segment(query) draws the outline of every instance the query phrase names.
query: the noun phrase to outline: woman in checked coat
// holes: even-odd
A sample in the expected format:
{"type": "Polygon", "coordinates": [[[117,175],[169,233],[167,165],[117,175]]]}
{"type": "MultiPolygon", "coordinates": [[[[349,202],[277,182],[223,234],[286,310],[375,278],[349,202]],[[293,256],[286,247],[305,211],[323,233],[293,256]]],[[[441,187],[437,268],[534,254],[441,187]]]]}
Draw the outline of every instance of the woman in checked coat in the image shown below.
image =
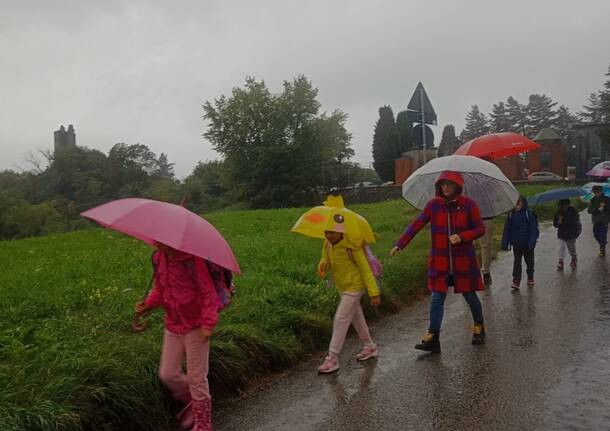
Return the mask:
{"type": "Polygon", "coordinates": [[[476,291],[484,289],[473,241],[484,234],[485,228],[476,202],[462,195],[464,179],[459,172],[445,171],[440,175],[435,184],[437,196],[429,201],[418,218],[409,225],[390,252],[391,257],[406,247],[415,236],[427,223],[431,223],[431,247],[428,260],[428,287],[432,294],[430,309],[430,321],[428,333],[414,348],[431,352],[440,352],[440,343],[439,339],[445,300],[449,288],[453,287],[455,293],[461,293],[468,304],[474,320],[472,344],[484,344],[485,336],[482,307],[476,291]]]}

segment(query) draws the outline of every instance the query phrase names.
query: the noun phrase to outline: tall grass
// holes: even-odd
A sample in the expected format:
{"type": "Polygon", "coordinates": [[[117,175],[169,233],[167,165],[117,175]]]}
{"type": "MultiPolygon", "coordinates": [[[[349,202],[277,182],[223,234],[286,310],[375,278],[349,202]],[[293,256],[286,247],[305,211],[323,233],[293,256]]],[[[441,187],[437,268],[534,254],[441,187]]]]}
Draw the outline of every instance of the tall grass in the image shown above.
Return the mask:
{"type": "MultiPolygon", "coordinates": [[[[151,273],[149,258],[151,251],[146,245],[108,230],[93,229],[41,238],[0,242],[0,259],[3,269],[0,273],[0,430],[39,430],[168,429],[173,425],[168,412],[171,402],[156,378],[162,335],[162,312],[152,316],[150,330],[137,335],[132,333],[129,324],[133,315],[133,304],[146,294],[151,273]]],[[[286,367],[307,352],[322,348],[328,341],[338,295],[317,278],[315,270],[321,250],[321,241],[289,233],[290,228],[304,210],[299,208],[278,210],[240,211],[210,214],[207,219],[216,226],[231,244],[244,272],[237,280],[238,293],[233,304],[224,311],[212,341],[210,381],[216,394],[231,393],[247,384],[255,375],[286,367]]],[[[381,237],[373,249],[385,264],[382,311],[396,310],[401,302],[424,287],[429,234],[420,234],[406,251],[391,260],[385,256],[407,223],[418,213],[402,201],[378,203],[351,207],[366,217],[381,237]]],[[[369,317],[378,312],[367,309],[369,317]]]]}

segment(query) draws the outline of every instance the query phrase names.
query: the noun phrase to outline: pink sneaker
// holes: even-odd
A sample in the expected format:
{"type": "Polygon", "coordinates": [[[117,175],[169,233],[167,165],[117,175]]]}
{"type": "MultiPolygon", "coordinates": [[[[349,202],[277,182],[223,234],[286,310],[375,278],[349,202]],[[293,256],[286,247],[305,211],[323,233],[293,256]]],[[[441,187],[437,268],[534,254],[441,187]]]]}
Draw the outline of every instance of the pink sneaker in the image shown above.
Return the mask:
{"type": "Polygon", "coordinates": [[[368,346],[364,346],[358,354],[356,354],[356,359],[359,361],[364,361],[378,356],[378,350],[376,346],[370,346],[366,345],[368,346]]]}
{"type": "Polygon", "coordinates": [[[324,361],[318,368],[318,372],[321,373],[331,373],[338,370],[339,368],[338,360],[335,358],[327,355],[324,361]]]}

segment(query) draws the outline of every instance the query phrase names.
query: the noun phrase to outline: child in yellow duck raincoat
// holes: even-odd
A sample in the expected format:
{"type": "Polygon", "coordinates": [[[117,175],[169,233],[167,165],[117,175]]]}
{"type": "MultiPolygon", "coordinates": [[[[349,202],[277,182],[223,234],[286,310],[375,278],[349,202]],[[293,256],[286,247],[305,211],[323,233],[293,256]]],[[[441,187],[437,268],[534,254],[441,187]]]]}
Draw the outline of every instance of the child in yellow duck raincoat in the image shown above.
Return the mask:
{"type": "MultiPolygon", "coordinates": [[[[333,331],[328,354],[318,369],[319,373],[330,373],[339,369],[338,357],[342,349],[349,326],[353,325],[363,345],[362,350],[355,356],[358,360],[362,361],[378,356],[378,350],[370,335],[360,302],[365,290],[368,291],[371,305],[375,307],[380,304],[380,292],[365,253],[362,247],[353,243],[341,232],[325,230],[325,239],[321,260],[318,266],[319,273],[323,278],[329,270],[334,283],[341,297],[333,322],[333,331]]],[[[340,225],[342,216],[338,214],[334,214],[335,221],[340,225]]]]}

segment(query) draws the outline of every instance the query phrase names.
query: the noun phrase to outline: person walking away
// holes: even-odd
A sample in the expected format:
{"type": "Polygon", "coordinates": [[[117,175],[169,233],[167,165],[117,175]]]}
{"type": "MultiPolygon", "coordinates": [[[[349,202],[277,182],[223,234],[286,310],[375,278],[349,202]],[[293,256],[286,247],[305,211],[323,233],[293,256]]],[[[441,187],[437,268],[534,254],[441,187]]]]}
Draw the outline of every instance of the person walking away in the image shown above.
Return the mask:
{"type": "MultiPolygon", "coordinates": [[[[356,360],[363,361],[378,356],[378,349],[371,337],[360,302],[365,290],[368,291],[371,306],[376,307],[380,305],[380,294],[378,286],[362,246],[356,245],[341,232],[331,231],[325,231],[325,239],[321,259],[318,265],[319,274],[323,279],[329,270],[333,281],[340,295],[340,299],[333,322],[333,329],[328,354],[323,362],[318,368],[318,373],[331,373],[339,369],[339,356],[344,344],[350,325],[354,326],[363,347],[356,356],[356,360]]],[[[341,222],[341,215],[335,215],[337,222],[341,222]]]]}
{"type": "Polygon", "coordinates": [[[211,410],[211,397],[207,378],[209,362],[209,339],[218,320],[219,300],[206,263],[203,259],[175,250],[164,244],[157,244],[158,249],[153,255],[153,288],[144,301],[136,304],[135,313],[140,316],[160,307],[165,308],[165,327],[159,371],[159,378],[169,389],[174,399],[181,402],[186,406],[179,416],[182,426],[197,431],[212,431],[211,410]],[[186,354],[186,375],[182,371],[182,359],[186,354]]]}
{"type": "Polygon", "coordinates": [[[560,242],[559,253],[559,258],[557,266],[557,271],[563,271],[564,267],[564,261],[567,249],[571,257],[570,267],[576,268],[577,264],[576,240],[581,233],[582,227],[578,213],[571,203],[570,199],[561,199],[558,203],[558,209],[554,215],[553,224],[557,229],[557,236],[560,242]]]}
{"type": "Polygon", "coordinates": [[[428,202],[422,212],[406,229],[389,253],[393,256],[406,247],[420,230],[429,222],[431,226],[431,247],[428,259],[428,287],[431,292],[430,317],[428,332],[419,344],[414,345],[416,349],[437,353],[441,351],[440,334],[444,310],[444,302],[449,288],[453,287],[454,293],[461,293],[468,304],[473,318],[472,336],[471,343],[475,345],[483,344],[485,340],[485,333],[482,306],[476,292],[484,289],[473,241],[485,234],[485,228],[476,202],[462,195],[464,181],[460,172],[446,171],[440,174],[435,184],[436,196],[428,202]]]}
{"type": "Polygon", "coordinates": [[[524,196],[520,196],[513,210],[508,213],[503,232],[501,250],[510,250],[512,246],[514,256],[512,288],[516,290],[520,288],[520,284],[522,275],[522,259],[526,262],[527,283],[528,287],[534,287],[534,251],[539,234],[539,227],[537,217],[533,211],[527,207],[527,200],[524,196]]]}
{"type": "Polygon", "coordinates": [[[494,217],[487,217],[482,219],[485,227],[485,234],[476,242],[479,242],[481,250],[481,269],[484,285],[488,286],[492,284],[491,267],[494,226],[494,217]]]}
{"type": "Polygon", "coordinates": [[[595,239],[599,245],[599,256],[603,258],[606,254],[606,252],[608,225],[610,221],[610,198],[604,195],[602,186],[596,185],[592,187],[593,196],[589,203],[588,210],[592,217],[593,229],[593,234],[595,239]]]}

